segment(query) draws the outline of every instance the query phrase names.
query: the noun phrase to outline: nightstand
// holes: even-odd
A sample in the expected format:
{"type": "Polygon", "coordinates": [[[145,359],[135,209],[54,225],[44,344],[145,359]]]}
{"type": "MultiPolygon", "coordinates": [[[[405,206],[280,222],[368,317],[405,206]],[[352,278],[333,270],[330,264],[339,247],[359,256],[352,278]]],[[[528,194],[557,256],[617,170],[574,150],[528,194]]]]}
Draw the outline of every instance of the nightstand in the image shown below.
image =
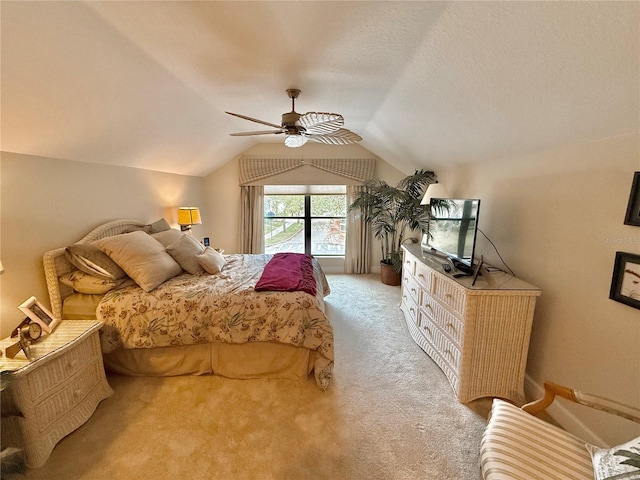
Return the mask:
{"type": "MultiPolygon", "coordinates": [[[[91,416],[99,403],[113,393],[106,380],[98,332],[103,323],[95,320],[66,320],[59,324],[54,332],[31,346],[32,361],[27,360],[22,351],[12,360],[4,356],[0,357],[0,367],[3,383],[8,379],[1,392],[1,431],[2,447],[16,447],[24,450],[26,462],[29,467],[38,467],[44,464],[58,441],[85,423],[91,416]]],[[[15,342],[14,338],[0,341],[1,349],[15,342]]]]}

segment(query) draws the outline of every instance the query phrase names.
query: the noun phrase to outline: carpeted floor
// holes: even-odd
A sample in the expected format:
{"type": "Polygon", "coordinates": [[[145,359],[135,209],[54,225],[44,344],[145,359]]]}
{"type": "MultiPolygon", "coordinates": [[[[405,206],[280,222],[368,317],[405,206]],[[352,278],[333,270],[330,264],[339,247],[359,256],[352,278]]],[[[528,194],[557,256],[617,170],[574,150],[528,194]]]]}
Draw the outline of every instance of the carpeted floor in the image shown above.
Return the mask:
{"type": "Polygon", "coordinates": [[[377,275],[328,275],[332,293],[326,298],[327,312],[335,327],[335,374],[327,393],[317,388],[312,378],[305,382],[281,380],[232,380],[213,376],[157,378],[107,376],[115,394],[101,403],[89,422],[59,442],[45,466],[29,471],[24,480],[57,479],[250,479],[398,479],[479,479],[479,445],[491,401],[485,398],[463,406],[456,399],[444,374],[410,338],[400,308],[400,288],[383,285],[377,275]]]}

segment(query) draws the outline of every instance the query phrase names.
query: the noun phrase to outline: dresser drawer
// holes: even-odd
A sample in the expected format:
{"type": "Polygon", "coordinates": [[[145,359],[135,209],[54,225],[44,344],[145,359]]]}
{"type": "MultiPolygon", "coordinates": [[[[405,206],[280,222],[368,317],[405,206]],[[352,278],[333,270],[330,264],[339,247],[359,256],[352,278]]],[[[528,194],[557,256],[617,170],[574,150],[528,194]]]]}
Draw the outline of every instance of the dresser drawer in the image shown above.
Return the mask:
{"type": "Polygon", "coordinates": [[[430,269],[424,264],[420,262],[416,264],[415,269],[415,274],[414,276],[423,289],[429,292],[431,292],[433,281],[433,277],[432,270],[430,269]]]}
{"type": "Polygon", "coordinates": [[[434,280],[434,287],[432,291],[437,300],[461,316],[464,316],[465,312],[466,297],[467,297],[465,288],[442,275],[438,275],[434,280]]]}
{"type": "Polygon", "coordinates": [[[403,286],[402,302],[401,307],[405,312],[406,316],[411,319],[412,322],[418,325],[419,319],[419,313],[417,304],[409,293],[404,291],[404,287],[403,286]]]}
{"type": "Polygon", "coordinates": [[[464,331],[464,323],[452,313],[448,311],[438,302],[431,296],[427,294],[423,294],[420,304],[422,314],[427,316],[430,322],[434,324],[449,337],[456,347],[461,349],[464,331]]]}
{"type": "Polygon", "coordinates": [[[428,342],[432,344],[437,353],[449,366],[454,373],[458,374],[461,363],[461,354],[459,349],[440,331],[438,327],[429,321],[428,318],[421,318],[420,323],[420,328],[428,342]]]}
{"type": "Polygon", "coordinates": [[[415,273],[416,263],[417,263],[415,257],[407,253],[404,254],[402,270],[403,271],[403,275],[405,274],[414,275],[415,273]]]}
{"type": "Polygon", "coordinates": [[[418,283],[413,276],[409,276],[404,282],[402,287],[403,289],[403,295],[407,294],[411,297],[416,304],[419,304],[421,295],[420,296],[421,288],[418,283]]]}
{"type": "Polygon", "coordinates": [[[38,426],[41,432],[47,430],[52,423],[60,418],[65,414],[69,412],[85,398],[96,386],[102,382],[104,374],[102,365],[96,361],[89,365],[84,365],[84,370],[75,377],[68,379],[64,388],[60,389],[55,393],[34,406],[34,410],[38,420],[38,426]]]}
{"type": "Polygon", "coordinates": [[[36,402],[45,395],[51,392],[51,390],[69,378],[73,376],[85,366],[88,359],[95,358],[93,351],[92,339],[91,338],[79,343],[63,355],[44,364],[26,376],[26,380],[32,401],[36,402]]]}

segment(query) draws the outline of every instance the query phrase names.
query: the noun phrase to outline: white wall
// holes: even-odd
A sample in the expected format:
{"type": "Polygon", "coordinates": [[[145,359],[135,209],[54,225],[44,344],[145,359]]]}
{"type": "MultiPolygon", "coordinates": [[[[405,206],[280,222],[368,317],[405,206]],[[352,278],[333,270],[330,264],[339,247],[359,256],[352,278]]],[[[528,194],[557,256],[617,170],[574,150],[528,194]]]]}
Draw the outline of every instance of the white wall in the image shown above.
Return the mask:
{"type": "MultiPolygon", "coordinates": [[[[452,196],[481,198],[479,226],[494,242],[507,263],[519,277],[542,288],[535,315],[527,371],[532,382],[530,389],[548,380],[630,404],[640,406],[640,311],[608,298],[616,250],[640,254],[640,227],[624,226],[623,222],[634,171],[640,170],[639,139],[637,135],[564,147],[519,158],[507,158],[489,163],[450,168],[438,176],[452,196]]],[[[602,414],[592,414],[581,407],[567,409],[609,444],[640,435],[640,426],[602,414]]],[[[501,263],[491,246],[479,233],[478,252],[498,267],[501,263]]],[[[569,424],[572,419],[563,417],[557,419],[569,424]]],[[[577,431],[578,425],[564,425],[577,431]]]]}
{"type": "MultiPolygon", "coordinates": [[[[110,166],[22,155],[2,152],[0,159],[1,212],[0,221],[0,258],[5,268],[0,287],[0,335],[7,337],[23,316],[16,307],[33,294],[48,307],[49,303],[42,263],[42,255],[46,251],[68,245],[78,240],[94,227],[111,220],[125,218],[151,222],[163,217],[171,223],[175,221],[176,207],[185,204],[201,205],[204,179],[124,167],[110,166]]],[[[206,234],[207,225],[194,226],[194,235],[200,237],[206,234]]],[[[203,215],[209,213],[203,208],[203,215]]]]}

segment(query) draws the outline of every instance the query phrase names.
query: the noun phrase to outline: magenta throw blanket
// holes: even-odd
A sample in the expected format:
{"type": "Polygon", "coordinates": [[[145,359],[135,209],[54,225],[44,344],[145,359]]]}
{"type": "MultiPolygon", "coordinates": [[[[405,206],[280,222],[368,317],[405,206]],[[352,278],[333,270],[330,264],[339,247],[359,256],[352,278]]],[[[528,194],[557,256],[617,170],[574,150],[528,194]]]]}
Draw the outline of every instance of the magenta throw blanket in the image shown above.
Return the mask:
{"type": "Polygon", "coordinates": [[[268,262],[260,278],[255,287],[255,291],[302,291],[316,296],[316,283],[313,270],[312,258],[310,255],[293,253],[276,253],[268,262]]]}

